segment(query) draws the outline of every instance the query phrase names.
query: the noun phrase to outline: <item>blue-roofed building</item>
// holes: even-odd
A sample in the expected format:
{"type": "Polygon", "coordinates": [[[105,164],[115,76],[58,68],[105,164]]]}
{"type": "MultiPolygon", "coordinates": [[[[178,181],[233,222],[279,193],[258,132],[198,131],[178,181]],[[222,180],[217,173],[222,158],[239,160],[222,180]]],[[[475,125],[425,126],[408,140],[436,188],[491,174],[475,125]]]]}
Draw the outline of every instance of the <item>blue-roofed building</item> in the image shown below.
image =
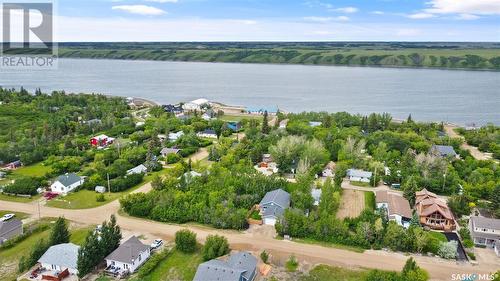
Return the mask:
{"type": "Polygon", "coordinates": [[[235,132],[236,132],[240,130],[241,130],[242,126],[240,122],[228,122],[225,124],[227,128],[235,132]]]}
{"type": "Polygon", "coordinates": [[[254,256],[247,252],[239,252],[229,256],[228,260],[226,261],[215,259],[205,262],[199,265],[193,281],[214,281],[218,280],[223,281],[254,281],[256,274],[257,260],[254,256]]]}
{"type": "Polygon", "coordinates": [[[277,114],[279,110],[277,106],[264,107],[260,107],[256,106],[254,107],[247,107],[246,109],[247,113],[252,114],[258,114],[262,115],[263,114],[267,111],[268,114],[271,115],[275,115],[277,114]]]}
{"type": "Polygon", "coordinates": [[[430,150],[430,153],[437,156],[444,157],[448,157],[453,158],[457,157],[457,154],[452,146],[440,145],[433,145],[430,150]]]}
{"type": "Polygon", "coordinates": [[[285,209],[290,208],[290,194],[282,189],[277,189],[267,193],[261,201],[259,205],[260,211],[261,216],[264,224],[269,225],[275,225],[277,220],[283,216],[285,209]]]}

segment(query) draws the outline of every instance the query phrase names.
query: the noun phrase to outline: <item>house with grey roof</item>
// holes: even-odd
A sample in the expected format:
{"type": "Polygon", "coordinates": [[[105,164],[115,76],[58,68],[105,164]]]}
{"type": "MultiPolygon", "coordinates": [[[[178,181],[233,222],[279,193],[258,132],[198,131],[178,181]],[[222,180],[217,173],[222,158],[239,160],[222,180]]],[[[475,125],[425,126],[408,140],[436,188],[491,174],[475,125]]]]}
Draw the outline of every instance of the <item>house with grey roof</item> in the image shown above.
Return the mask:
{"type": "Polygon", "coordinates": [[[360,182],[364,182],[369,183],[372,176],[372,172],[356,169],[351,169],[347,170],[347,175],[350,181],[360,182]]]}
{"type": "Polygon", "coordinates": [[[150,246],[142,243],[136,236],[132,236],[126,241],[105,258],[106,263],[107,267],[106,271],[116,273],[116,275],[120,275],[121,273],[126,272],[133,273],[149,258],[151,253],[150,246]]]}
{"type": "Polygon", "coordinates": [[[178,154],[181,150],[182,149],[174,148],[163,148],[160,152],[160,153],[162,156],[163,157],[167,157],[167,155],[172,154],[178,154]]]}
{"type": "Polygon", "coordinates": [[[433,145],[430,150],[429,153],[433,155],[448,158],[455,158],[458,156],[453,147],[452,146],[440,145],[433,145]]]}
{"type": "Polygon", "coordinates": [[[62,272],[67,269],[70,274],[78,274],[77,265],[78,256],[78,252],[80,247],[72,243],[62,243],[64,244],[53,245],[42,255],[38,261],[43,269],[50,271],[62,272]]]}
{"type": "Polygon", "coordinates": [[[469,228],[471,236],[475,244],[481,246],[485,246],[494,249],[497,255],[500,256],[500,219],[496,219],[477,216],[471,216],[469,222],[469,228]]]}
{"type": "Polygon", "coordinates": [[[257,260],[253,255],[248,252],[238,252],[230,255],[226,261],[215,259],[206,262],[199,265],[193,281],[214,281],[218,280],[223,281],[254,281],[256,274],[257,260]]]}
{"type": "Polygon", "coordinates": [[[412,211],[409,202],[401,195],[397,193],[389,192],[385,190],[381,191],[376,191],[376,206],[378,210],[385,209],[385,213],[386,217],[389,221],[395,221],[399,225],[405,228],[409,228],[412,217],[412,211]]]}
{"type": "Polygon", "coordinates": [[[66,173],[66,174],[59,176],[50,187],[52,192],[57,193],[67,193],[73,190],[78,187],[84,183],[84,178],[79,176],[74,173],[66,173]]]}
{"type": "Polygon", "coordinates": [[[4,221],[0,221],[0,245],[7,241],[8,240],[16,237],[23,234],[23,222],[17,219],[9,219],[11,220],[4,221]]]}
{"type": "Polygon", "coordinates": [[[260,212],[262,219],[264,224],[269,225],[275,225],[277,220],[283,216],[285,209],[290,208],[290,194],[282,189],[277,189],[266,193],[266,194],[259,204],[260,212]]]}
{"type": "Polygon", "coordinates": [[[131,169],[127,170],[127,175],[136,174],[147,173],[147,167],[145,165],[141,164],[131,169]]]}

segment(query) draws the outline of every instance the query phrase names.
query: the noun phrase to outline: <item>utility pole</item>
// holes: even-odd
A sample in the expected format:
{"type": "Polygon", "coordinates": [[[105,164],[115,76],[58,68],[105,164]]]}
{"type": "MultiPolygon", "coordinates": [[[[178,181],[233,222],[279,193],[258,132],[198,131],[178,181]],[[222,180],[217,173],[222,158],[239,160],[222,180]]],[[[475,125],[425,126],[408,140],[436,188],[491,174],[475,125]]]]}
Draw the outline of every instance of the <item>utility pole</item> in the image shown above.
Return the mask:
{"type": "Polygon", "coordinates": [[[109,195],[111,193],[110,188],[110,184],[109,173],[107,173],[107,177],[108,191],[109,195]]]}
{"type": "Polygon", "coordinates": [[[41,219],[41,215],[40,204],[40,200],[42,199],[37,200],[38,204],[37,203],[38,207],[38,211],[39,221],[41,219]]]}

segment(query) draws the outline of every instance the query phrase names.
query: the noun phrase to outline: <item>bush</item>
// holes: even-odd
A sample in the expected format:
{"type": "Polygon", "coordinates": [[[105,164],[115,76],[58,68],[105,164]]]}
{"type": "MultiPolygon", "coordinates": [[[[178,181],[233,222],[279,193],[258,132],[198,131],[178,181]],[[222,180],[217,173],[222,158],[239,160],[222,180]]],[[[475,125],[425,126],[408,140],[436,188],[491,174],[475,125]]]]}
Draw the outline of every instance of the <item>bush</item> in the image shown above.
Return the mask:
{"type": "Polygon", "coordinates": [[[474,245],[473,241],[469,239],[464,239],[463,244],[464,247],[467,248],[472,248],[474,245]]]}
{"type": "Polygon", "coordinates": [[[286,267],[287,271],[291,272],[295,272],[298,266],[298,262],[295,256],[293,255],[291,255],[287,261],[286,263],[286,267]]]}
{"type": "Polygon", "coordinates": [[[456,241],[450,241],[448,242],[442,242],[438,251],[438,255],[443,258],[448,259],[452,259],[456,258],[457,252],[458,242],[456,241]]]}
{"type": "Polygon", "coordinates": [[[96,197],[96,201],[99,202],[105,202],[106,200],[104,194],[97,194],[96,197]]]}
{"type": "Polygon", "coordinates": [[[260,255],[261,259],[263,262],[263,263],[267,264],[268,263],[269,255],[265,250],[263,251],[262,251],[260,255]]]}
{"type": "Polygon", "coordinates": [[[178,162],[183,158],[177,154],[171,153],[167,155],[166,160],[167,164],[173,164],[178,162]]]}
{"type": "Polygon", "coordinates": [[[156,268],[160,262],[166,259],[171,252],[167,250],[164,250],[160,252],[152,255],[144,264],[139,270],[138,273],[138,277],[143,278],[146,276],[156,268]]]}
{"type": "Polygon", "coordinates": [[[142,174],[136,174],[128,175],[123,177],[112,179],[110,182],[110,186],[111,192],[118,192],[123,191],[132,187],[138,184],[143,181],[144,174],[140,173],[142,174]]]}
{"type": "Polygon", "coordinates": [[[44,182],[40,179],[32,177],[23,177],[18,179],[13,183],[3,188],[3,192],[8,193],[17,194],[32,195],[36,195],[37,193],[37,188],[42,187],[44,182]]]}
{"type": "Polygon", "coordinates": [[[476,257],[474,253],[472,252],[467,252],[467,254],[471,260],[476,260],[476,257]]]}
{"type": "Polygon", "coordinates": [[[197,242],[196,241],[196,234],[190,230],[184,229],[176,232],[175,237],[176,248],[181,251],[185,253],[193,253],[196,249],[197,242]]]}
{"type": "Polygon", "coordinates": [[[209,235],[206,240],[205,244],[202,249],[203,260],[207,261],[225,255],[230,251],[229,245],[227,240],[225,237],[217,235],[209,235]]]}

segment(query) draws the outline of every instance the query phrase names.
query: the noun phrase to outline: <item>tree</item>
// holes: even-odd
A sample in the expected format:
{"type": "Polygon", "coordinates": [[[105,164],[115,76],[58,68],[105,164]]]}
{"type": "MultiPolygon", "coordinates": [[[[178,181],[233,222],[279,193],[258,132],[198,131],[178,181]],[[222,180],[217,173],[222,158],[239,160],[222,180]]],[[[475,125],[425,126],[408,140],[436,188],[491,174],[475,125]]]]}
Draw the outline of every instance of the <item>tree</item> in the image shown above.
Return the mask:
{"type": "Polygon", "coordinates": [[[384,239],[384,245],[394,251],[397,250],[401,250],[405,249],[405,244],[406,238],[405,240],[406,235],[405,230],[400,226],[395,223],[396,222],[391,221],[388,225],[386,231],[386,233],[384,239]]]}
{"type": "Polygon", "coordinates": [[[262,132],[264,134],[268,134],[270,131],[268,116],[268,112],[266,110],[263,115],[262,132]]]}
{"type": "Polygon", "coordinates": [[[55,245],[65,243],[69,243],[70,234],[65,220],[63,217],[59,217],[56,221],[52,229],[51,234],[49,240],[49,244],[51,245],[55,245]]]}
{"type": "Polygon", "coordinates": [[[457,252],[458,242],[456,241],[450,241],[448,242],[441,242],[438,252],[438,255],[443,258],[448,259],[452,259],[456,258],[457,252]]]}
{"type": "Polygon", "coordinates": [[[78,277],[82,278],[93,270],[93,269],[101,260],[102,254],[102,250],[100,247],[99,238],[97,232],[89,231],[89,232],[84,243],[80,248],[78,252],[77,266],[78,272],[78,277]]]}
{"type": "Polygon", "coordinates": [[[102,225],[101,232],[101,236],[100,243],[102,251],[102,258],[103,258],[114,250],[118,247],[122,238],[121,230],[119,226],[117,225],[116,218],[114,214],[112,214],[109,222],[105,221],[102,225]]]}
{"type": "Polygon", "coordinates": [[[175,238],[176,248],[185,253],[193,253],[196,249],[197,242],[196,239],[196,233],[193,232],[187,229],[182,229],[184,230],[180,230],[175,233],[175,238]]]}
{"type": "Polygon", "coordinates": [[[415,192],[419,190],[418,183],[416,177],[412,176],[409,176],[403,184],[402,187],[403,191],[403,195],[409,202],[410,206],[414,206],[415,202],[415,192]]]}
{"type": "Polygon", "coordinates": [[[401,274],[402,279],[406,281],[424,281],[428,280],[429,277],[426,271],[425,271],[418,266],[413,258],[409,258],[406,262],[401,274]]]}
{"type": "Polygon", "coordinates": [[[230,250],[229,245],[227,240],[224,236],[214,235],[209,235],[207,238],[205,243],[202,249],[202,255],[204,260],[207,261],[227,254],[230,250]]]}

